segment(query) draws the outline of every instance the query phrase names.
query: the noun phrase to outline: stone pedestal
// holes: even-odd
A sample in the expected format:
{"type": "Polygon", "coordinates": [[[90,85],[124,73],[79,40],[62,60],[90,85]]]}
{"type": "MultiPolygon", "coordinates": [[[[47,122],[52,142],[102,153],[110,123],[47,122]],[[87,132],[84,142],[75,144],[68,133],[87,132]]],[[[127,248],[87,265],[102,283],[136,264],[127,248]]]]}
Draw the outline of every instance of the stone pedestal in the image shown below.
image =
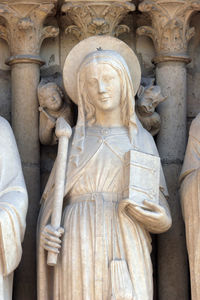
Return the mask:
{"type": "Polygon", "coordinates": [[[156,79],[157,83],[161,88],[164,96],[168,96],[167,100],[159,105],[159,110],[162,120],[161,129],[157,139],[157,143],[170,193],[169,204],[171,209],[173,220],[173,224],[172,228],[169,232],[158,238],[158,255],[157,259],[158,269],[158,300],[178,300],[176,299],[188,300],[189,289],[188,270],[183,221],[181,217],[180,201],[178,193],[178,181],[181,165],[183,161],[186,143],[186,65],[190,60],[187,55],[187,46],[188,42],[194,34],[194,28],[189,28],[189,19],[193,12],[200,9],[200,1],[180,1],[152,0],[150,1],[143,1],[139,6],[139,10],[148,14],[151,18],[152,22],[152,26],[143,26],[137,29],[138,35],[147,35],[153,40],[157,56],[155,57],[154,62],[156,65],[156,79]]]}
{"type": "Polygon", "coordinates": [[[29,196],[29,208],[27,218],[27,226],[25,238],[23,255],[21,264],[15,275],[15,282],[18,282],[15,286],[13,299],[28,300],[36,300],[36,293],[36,226],[39,207],[40,191],[40,150],[38,134],[38,117],[37,88],[40,76],[40,67],[43,63],[39,55],[41,43],[45,38],[58,36],[58,29],[51,26],[44,27],[43,25],[47,16],[52,13],[57,1],[53,0],[39,1],[40,0],[26,1],[8,1],[1,2],[0,8],[0,16],[4,18],[5,24],[0,26],[0,37],[6,40],[9,44],[11,56],[7,63],[11,68],[12,100],[12,124],[21,158],[24,174],[29,196]]]}

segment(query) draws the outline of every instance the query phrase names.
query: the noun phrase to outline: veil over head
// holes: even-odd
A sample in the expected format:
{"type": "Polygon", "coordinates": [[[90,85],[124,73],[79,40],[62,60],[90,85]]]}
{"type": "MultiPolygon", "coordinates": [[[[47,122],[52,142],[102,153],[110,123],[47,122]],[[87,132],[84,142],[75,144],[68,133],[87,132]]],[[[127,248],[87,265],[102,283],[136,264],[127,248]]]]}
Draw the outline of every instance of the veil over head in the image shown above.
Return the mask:
{"type": "Polygon", "coordinates": [[[70,97],[78,106],[78,119],[73,140],[72,159],[76,166],[78,166],[79,156],[83,150],[85,137],[86,116],[84,96],[86,77],[84,71],[88,65],[93,63],[100,64],[108,64],[118,72],[121,82],[121,88],[124,92],[124,97],[127,104],[128,112],[126,124],[129,130],[130,143],[134,145],[134,136],[137,136],[138,129],[141,125],[135,113],[135,95],[137,92],[141,78],[141,72],[139,63],[137,57],[130,47],[129,47],[123,42],[115,38],[109,37],[91,37],[81,42],[72,49],[66,60],[63,72],[64,85],[67,92],[70,97]],[[72,65],[72,61],[76,63],[72,65]],[[83,52],[85,55],[83,58],[83,52]],[[128,59],[128,65],[126,64],[128,59]],[[96,47],[98,45],[101,47],[96,47]]]}
{"type": "Polygon", "coordinates": [[[117,71],[120,77],[121,83],[121,87],[124,92],[124,101],[126,101],[128,109],[128,113],[127,120],[128,125],[130,142],[134,145],[134,137],[137,133],[139,120],[137,119],[135,111],[135,102],[134,91],[130,74],[128,67],[123,57],[118,53],[112,50],[97,50],[87,55],[80,66],[77,76],[77,86],[78,108],[78,117],[73,143],[74,147],[73,156],[75,164],[78,165],[78,158],[79,154],[83,151],[84,146],[85,134],[86,119],[85,110],[84,96],[86,76],[84,71],[87,66],[93,63],[98,64],[107,64],[117,71]]]}

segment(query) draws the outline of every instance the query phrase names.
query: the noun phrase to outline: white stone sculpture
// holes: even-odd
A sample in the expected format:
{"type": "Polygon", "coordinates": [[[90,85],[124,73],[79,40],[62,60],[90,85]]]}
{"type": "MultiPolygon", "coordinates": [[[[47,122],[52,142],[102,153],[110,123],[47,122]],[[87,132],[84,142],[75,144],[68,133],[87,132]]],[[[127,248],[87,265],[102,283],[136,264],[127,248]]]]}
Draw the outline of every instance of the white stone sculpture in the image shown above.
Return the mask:
{"type": "Polygon", "coordinates": [[[54,193],[56,179],[57,163],[60,167],[60,155],[57,159],[44,192],[42,200],[42,205],[38,222],[38,300],[109,300],[153,300],[151,253],[151,238],[149,232],[159,233],[167,230],[171,224],[171,218],[166,199],[168,195],[156,147],[153,138],[142,126],[135,113],[135,102],[134,97],[139,87],[141,76],[139,63],[133,51],[123,42],[111,37],[92,37],[81,42],[70,52],[65,63],[63,74],[65,87],[69,96],[78,106],[78,120],[70,141],[64,192],[62,218],[61,226],[54,228],[51,224],[51,217],[54,204],[54,193]],[[58,255],[58,261],[55,268],[47,266],[47,250],[58,255]]]}
{"type": "Polygon", "coordinates": [[[192,300],[199,300],[200,298],[200,234],[200,217],[199,213],[200,209],[200,147],[200,114],[198,114],[191,124],[188,143],[183,166],[180,177],[181,187],[180,191],[181,197],[182,211],[185,223],[187,248],[189,259],[191,286],[192,300]]]}
{"type": "Polygon", "coordinates": [[[20,159],[17,148],[16,142],[9,124],[6,120],[0,117],[0,147],[1,151],[0,158],[0,300],[12,300],[13,271],[16,269],[21,259],[22,251],[21,243],[23,240],[26,223],[25,220],[27,209],[27,204],[28,202],[26,189],[22,172],[20,159]]]}
{"type": "Polygon", "coordinates": [[[155,110],[157,106],[161,103],[166,100],[167,97],[164,97],[161,92],[161,88],[157,85],[154,85],[154,79],[150,78],[145,78],[141,81],[146,81],[149,83],[145,87],[142,83],[137,93],[136,110],[137,115],[144,128],[147,130],[154,136],[160,131],[161,124],[161,120],[160,116],[155,110]]]}
{"type": "Polygon", "coordinates": [[[39,105],[40,117],[40,121],[39,132],[40,142],[45,145],[53,145],[57,143],[57,138],[55,134],[55,128],[56,120],[60,117],[62,117],[71,124],[72,122],[72,116],[70,108],[64,101],[64,96],[61,89],[56,83],[52,82],[46,83],[40,83],[38,87],[38,98],[40,106],[39,105]]]}

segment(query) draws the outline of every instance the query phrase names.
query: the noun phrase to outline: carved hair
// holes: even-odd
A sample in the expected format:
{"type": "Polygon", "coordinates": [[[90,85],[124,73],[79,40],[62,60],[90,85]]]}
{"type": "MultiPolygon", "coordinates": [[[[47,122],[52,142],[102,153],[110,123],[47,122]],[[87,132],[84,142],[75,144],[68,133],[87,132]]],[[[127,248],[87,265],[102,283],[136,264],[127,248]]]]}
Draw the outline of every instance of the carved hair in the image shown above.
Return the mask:
{"type": "Polygon", "coordinates": [[[77,167],[79,163],[79,155],[83,152],[84,146],[85,134],[85,130],[86,120],[92,125],[95,121],[95,110],[85,91],[87,91],[85,76],[85,72],[82,71],[86,69],[84,68],[91,63],[109,64],[112,68],[116,70],[119,75],[121,79],[121,99],[122,121],[124,125],[128,127],[129,133],[130,142],[134,145],[134,138],[137,133],[138,129],[138,120],[135,113],[135,105],[134,92],[131,78],[128,67],[121,55],[114,51],[106,50],[101,51],[96,51],[88,55],[84,60],[81,65],[77,75],[78,99],[77,98],[78,106],[78,119],[75,131],[73,142],[73,146],[72,163],[73,161],[77,167]]]}

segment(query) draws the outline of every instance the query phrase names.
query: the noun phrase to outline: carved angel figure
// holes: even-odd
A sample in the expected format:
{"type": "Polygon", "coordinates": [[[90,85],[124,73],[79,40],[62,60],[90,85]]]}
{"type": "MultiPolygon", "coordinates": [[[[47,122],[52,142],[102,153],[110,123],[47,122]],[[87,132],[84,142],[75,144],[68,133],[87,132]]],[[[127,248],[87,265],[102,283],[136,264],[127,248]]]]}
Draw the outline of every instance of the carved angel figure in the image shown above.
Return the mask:
{"type": "Polygon", "coordinates": [[[147,130],[154,136],[159,132],[161,124],[161,119],[159,115],[155,110],[159,103],[160,103],[166,100],[166,99],[167,98],[162,95],[160,87],[156,85],[152,85],[154,84],[154,79],[150,78],[143,78],[143,84],[148,83],[148,85],[141,85],[137,93],[138,98],[136,104],[136,112],[139,119],[145,129],[147,130]]]}
{"type": "Polygon", "coordinates": [[[0,299],[5,300],[12,300],[12,293],[13,273],[21,260],[22,250],[21,244],[23,240],[26,225],[25,221],[28,201],[26,189],[22,172],[20,159],[17,148],[16,142],[9,124],[6,120],[0,117],[0,147],[1,151],[0,158],[0,228],[0,299]]]}
{"type": "Polygon", "coordinates": [[[67,121],[71,124],[72,122],[71,111],[69,106],[63,100],[64,96],[61,89],[55,82],[50,82],[45,84],[40,83],[38,87],[38,98],[40,106],[39,108],[40,114],[40,119],[39,132],[40,142],[45,145],[53,145],[57,143],[57,139],[55,135],[55,126],[57,118],[61,116],[67,121]]]}
{"type": "Polygon", "coordinates": [[[200,182],[200,114],[198,114],[196,118],[192,122],[189,133],[189,138],[184,161],[180,177],[181,188],[180,191],[181,197],[182,211],[185,223],[187,248],[189,259],[190,270],[191,286],[192,300],[196,300],[200,299],[200,287],[199,283],[200,277],[200,218],[199,214],[200,204],[200,188],[199,190],[200,182]]]}
{"type": "Polygon", "coordinates": [[[67,58],[64,69],[64,81],[66,90],[73,101],[78,104],[78,120],[71,141],[68,158],[61,228],[53,228],[50,224],[52,209],[55,174],[56,162],[43,195],[42,206],[38,222],[38,300],[105,300],[109,299],[122,300],[153,300],[151,253],[151,238],[149,232],[159,233],[167,230],[171,224],[171,218],[166,199],[167,191],[162,171],[158,182],[159,194],[157,203],[153,203],[147,193],[143,202],[139,204],[138,199],[130,199],[122,197],[125,186],[125,156],[132,149],[150,156],[158,156],[157,150],[152,137],[141,125],[135,113],[135,102],[134,98],[140,82],[140,67],[136,56],[128,46],[115,38],[101,37],[93,37],[79,43],[71,52],[67,58]],[[58,254],[58,262],[54,270],[46,264],[47,249],[58,254]],[[127,60],[129,56],[132,65],[133,82],[125,58],[120,55],[120,49],[127,60]],[[101,47],[99,51],[95,49],[101,47]]]}

